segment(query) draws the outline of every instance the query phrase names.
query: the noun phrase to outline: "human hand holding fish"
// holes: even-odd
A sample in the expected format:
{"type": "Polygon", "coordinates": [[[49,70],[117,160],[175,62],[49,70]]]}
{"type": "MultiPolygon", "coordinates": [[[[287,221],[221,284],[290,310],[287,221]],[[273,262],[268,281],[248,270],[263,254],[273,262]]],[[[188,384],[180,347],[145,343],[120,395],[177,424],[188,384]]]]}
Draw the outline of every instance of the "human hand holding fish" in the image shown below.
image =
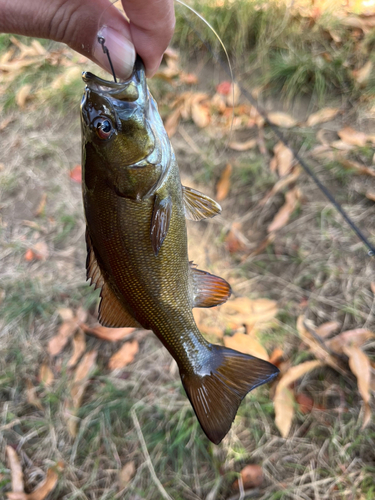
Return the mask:
{"type": "Polygon", "coordinates": [[[128,21],[110,0],[27,0],[0,0],[0,32],[17,34],[49,39],[65,43],[78,52],[92,60],[110,72],[108,61],[98,41],[98,35],[103,37],[110,52],[116,75],[120,78],[128,78],[132,71],[137,53],[141,56],[145,64],[147,76],[152,76],[158,69],[164,52],[172,37],[175,22],[173,0],[121,0],[128,21]]]}

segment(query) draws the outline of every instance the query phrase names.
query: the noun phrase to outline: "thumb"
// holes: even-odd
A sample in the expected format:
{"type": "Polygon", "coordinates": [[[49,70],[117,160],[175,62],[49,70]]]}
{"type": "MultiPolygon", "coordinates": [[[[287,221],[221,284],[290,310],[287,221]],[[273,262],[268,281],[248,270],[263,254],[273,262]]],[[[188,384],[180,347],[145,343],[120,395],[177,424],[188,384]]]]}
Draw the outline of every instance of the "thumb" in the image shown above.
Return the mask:
{"type": "Polygon", "coordinates": [[[130,76],[135,62],[135,50],[131,38],[129,24],[125,18],[109,0],[53,0],[27,0],[0,0],[0,32],[5,32],[50,39],[68,44],[72,49],[88,57],[110,73],[110,66],[107,57],[98,41],[98,36],[105,38],[105,44],[109,51],[116,75],[124,79],[130,76]]]}

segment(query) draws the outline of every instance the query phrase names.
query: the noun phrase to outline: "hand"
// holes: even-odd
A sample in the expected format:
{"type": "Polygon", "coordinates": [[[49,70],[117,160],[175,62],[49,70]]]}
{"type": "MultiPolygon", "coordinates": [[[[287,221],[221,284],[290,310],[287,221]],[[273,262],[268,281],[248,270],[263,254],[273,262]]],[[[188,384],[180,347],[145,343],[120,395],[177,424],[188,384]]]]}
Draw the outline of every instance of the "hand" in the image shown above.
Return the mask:
{"type": "Polygon", "coordinates": [[[104,36],[114,67],[116,76],[124,79],[130,76],[137,52],[145,64],[147,77],[151,77],[158,69],[164,51],[172,38],[175,22],[173,0],[121,0],[129,21],[107,0],[0,0],[0,32],[12,33],[49,39],[65,43],[78,52],[86,56],[110,72],[108,60],[97,40],[98,35],[104,36]]]}

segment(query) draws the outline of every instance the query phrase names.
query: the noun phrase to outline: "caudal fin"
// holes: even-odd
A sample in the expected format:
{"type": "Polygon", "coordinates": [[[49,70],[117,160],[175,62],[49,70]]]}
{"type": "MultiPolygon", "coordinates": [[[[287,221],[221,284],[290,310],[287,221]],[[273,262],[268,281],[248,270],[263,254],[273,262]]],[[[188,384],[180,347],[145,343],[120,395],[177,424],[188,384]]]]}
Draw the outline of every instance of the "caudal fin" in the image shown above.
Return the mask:
{"type": "Polygon", "coordinates": [[[215,444],[219,444],[228,432],[236,415],[239,405],[248,392],[257,387],[272,380],[279,372],[278,368],[267,361],[220,346],[213,345],[209,347],[210,352],[203,363],[199,370],[184,371],[180,369],[181,379],[186,392],[202,428],[210,440],[215,444]]]}

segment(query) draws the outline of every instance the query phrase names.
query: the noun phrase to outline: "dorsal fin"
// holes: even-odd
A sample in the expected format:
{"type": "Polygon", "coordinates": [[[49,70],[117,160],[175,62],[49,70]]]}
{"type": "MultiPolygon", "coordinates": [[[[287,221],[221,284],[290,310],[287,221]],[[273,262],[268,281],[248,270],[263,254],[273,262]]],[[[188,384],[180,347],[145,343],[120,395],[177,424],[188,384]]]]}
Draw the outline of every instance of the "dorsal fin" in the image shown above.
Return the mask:
{"type": "Polygon", "coordinates": [[[211,218],[221,213],[221,207],[218,203],[202,193],[194,189],[182,185],[185,213],[186,219],[197,221],[208,218],[211,218]]]}
{"type": "Polygon", "coordinates": [[[224,279],[201,270],[197,269],[191,261],[190,263],[193,285],[193,307],[203,307],[208,308],[222,304],[227,301],[231,294],[231,287],[224,279]]]}
{"type": "Polygon", "coordinates": [[[162,198],[158,195],[156,195],[155,198],[150,231],[152,245],[155,256],[157,256],[167,234],[169,227],[172,211],[172,201],[170,197],[162,198]]]}
{"type": "Polygon", "coordinates": [[[91,279],[91,285],[94,284],[95,288],[102,288],[100,295],[101,299],[99,307],[99,321],[101,325],[114,328],[121,327],[141,327],[140,323],[127,311],[125,307],[118,299],[106,281],[104,277],[96,257],[89,233],[86,227],[87,261],[86,259],[87,279],[91,279]]]}

